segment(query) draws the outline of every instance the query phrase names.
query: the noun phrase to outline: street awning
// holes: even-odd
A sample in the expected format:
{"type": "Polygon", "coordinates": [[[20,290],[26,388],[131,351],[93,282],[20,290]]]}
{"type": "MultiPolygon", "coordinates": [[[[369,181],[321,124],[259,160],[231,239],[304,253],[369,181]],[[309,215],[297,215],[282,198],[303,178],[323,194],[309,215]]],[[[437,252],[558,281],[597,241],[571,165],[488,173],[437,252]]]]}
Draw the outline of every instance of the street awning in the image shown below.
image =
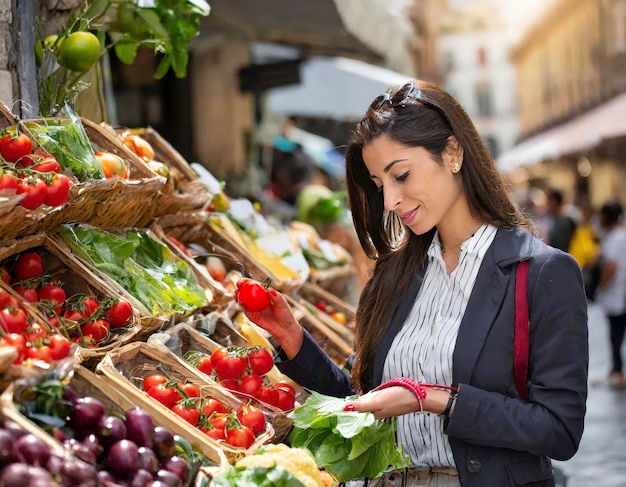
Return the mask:
{"type": "Polygon", "coordinates": [[[583,153],[599,146],[603,141],[626,135],[626,94],[622,94],[605,103],[569,121],[529,138],[502,155],[498,160],[499,167],[506,172],[518,167],[531,165],[541,161],[552,160],[572,154],[583,153]]]}
{"type": "Polygon", "coordinates": [[[402,85],[412,77],[357,60],[344,58],[312,57],[301,65],[301,84],[268,90],[267,101],[267,109],[274,114],[283,115],[353,120],[361,118],[374,98],[393,86],[402,85]]]}
{"type": "Polygon", "coordinates": [[[340,55],[362,59],[380,61],[381,56],[359,40],[346,29],[341,16],[333,0],[210,0],[211,14],[201,19],[200,30],[202,35],[213,35],[221,33],[230,37],[238,37],[250,42],[264,42],[284,44],[301,48],[305,54],[324,55],[340,55]]]}

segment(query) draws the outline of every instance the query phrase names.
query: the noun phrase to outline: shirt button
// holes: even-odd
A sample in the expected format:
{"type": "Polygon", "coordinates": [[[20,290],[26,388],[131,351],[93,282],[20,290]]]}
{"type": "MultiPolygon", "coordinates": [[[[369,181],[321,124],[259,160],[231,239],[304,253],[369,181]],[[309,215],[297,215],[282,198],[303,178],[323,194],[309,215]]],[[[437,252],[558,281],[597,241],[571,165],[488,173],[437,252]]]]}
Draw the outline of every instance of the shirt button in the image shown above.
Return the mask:
{"type": "Polygon", "coordinates": [[[476,459],[473,458],[468,461],[467,468],[467,470],[471,473],[476,473],[481,469],[482,465],[480,461],[476,459]]]}

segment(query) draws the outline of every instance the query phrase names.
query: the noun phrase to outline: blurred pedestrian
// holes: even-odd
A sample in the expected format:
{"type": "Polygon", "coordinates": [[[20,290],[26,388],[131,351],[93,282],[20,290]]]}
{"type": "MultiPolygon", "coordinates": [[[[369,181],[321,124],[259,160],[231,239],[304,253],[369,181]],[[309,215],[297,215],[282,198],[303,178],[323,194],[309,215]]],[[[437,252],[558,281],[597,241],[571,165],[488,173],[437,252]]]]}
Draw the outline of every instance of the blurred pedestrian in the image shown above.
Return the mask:
{"type": "Polygon", "coordinates": [[[612,365],[609,377],[610,385],[617,388],[625,388],[626,384],[623,367],[622,346],[626,329],[626,230],[622,223],[623,207],[617,202],[610,202],[603,205],[599,213],[600,224],[604,232],[601,243],[602,253],[602,268],[597,289],[595,295],[595,300],[605,312],[610,325],[610,338],[612,357],[612,365]]]}
{"type": "Polygon", "coordinates": [[[326,355],[296,320],[281,293],[270,292],[270,307],[247,316],[273,335],[282,347],[278,367],[284,373],[311,390],[340,397],[376,390],[376,394],[349,403],[346,410],[373,412],[377,418],[397,417],[397,438],[414,467],[371,481],[368,485],[423,485],[445,487],[555,486],[550,457],[564,461],[575,455],[584,427],[588,364],[587,307],[579,265],[569,254],[553,248],[532,235],[532,223],[512,201],[500,173],[471,120],[455,99],[435,85],[417,80],[375,98],[356,128],[346,154],[347,184],[355,227],[365,253],[376,263],[373,274],[360,297],[356,317],[355,345],[356,355],[350,378],[326,355]],[[527,370],[515,356],[525,356],[514,342],[516,313],[529,311],[529,335],[519,340],[530,347],[527,370]],[[528,265],[527,309],[516,297],[516,275],[528,265]]]}
{"type": "Polygon", "coordinates": [[[576,228],[576,222],[570,215],[566,214],[563,204],[563,196],[561,191],[554,188],[549,188],[547,195],[547,199],[548,211],[550,218],[549,228],[547,233],[548,239],[547,243],[554,247],[567,252],[570,246],[571,239],[576,228]]]}
{"type": "Polygon", "coordinates": [[[600,260],[601,252],[599,240],[593,220],[595,213],[590,201],[586,198],[582,198],[579,203],[578,208],[580,216],[580,220],[577,225],[570,242],[569,253],[575,258],[582,270],[586,293],[588,300],[593,300],[599,280],[600,272],[600,260]]]}

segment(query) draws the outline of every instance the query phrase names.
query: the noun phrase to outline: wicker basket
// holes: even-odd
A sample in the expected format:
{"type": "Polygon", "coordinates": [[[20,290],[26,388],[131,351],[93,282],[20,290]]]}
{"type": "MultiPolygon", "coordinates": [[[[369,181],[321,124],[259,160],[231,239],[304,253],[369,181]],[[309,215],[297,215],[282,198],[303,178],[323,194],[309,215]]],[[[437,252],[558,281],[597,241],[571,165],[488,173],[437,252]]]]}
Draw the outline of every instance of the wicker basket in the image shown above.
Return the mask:
{"type": "MultiPolygon", "coordinates": [[[[69,248],[63,241],[49,237],[43,234],[37,234],[12,241],[0,247],[0,263],[10,261],[12,257],[23,252],[35,250],[42,257],[45,272],[55,279],[64,283],[63,287],[68,297],[78,293],[91,295],[99,302],[108,298],[122,298],[130,302],[133,307],[133,311],[129,324],[122,328],[111,330],[110,339],[104,344],[96,348],[89,348],[79,347],[78,352],[79,359],[89,366],[95,366],[94,362],[98,360],[110,350],[135,339],[142,330],[142,322],[134,299],[126,294],[123,289],[114,283],[104,280],[74,256],[69,248]]],[[[44,321],[49,329],[49,323],[44,321]]]]}
{"type": "Polygon", "coordinates": [[[169,191],[163,191],[159,196],[159,203],[157,207],[156,216],[196,210],[203,208],[209,204],[213,196],[199,179],[197,175],[179,152],[156,131],[150,127],[144,128],[121,128],[115,130],[122,139],[127,135],[135,135],[139,136],[151,145],[155,153],[155,160],[166,164],[171,172],[175,187],[169,191]]]}
{"type": "MultiPolygon", "coordinates": [[[[166,331],[166,336],[172,337],[166,341],[155,335],[154,339],[149,339],[148,343],[156,347],[170,352],[179,357],[183,363],[195,373],[205,376],[207,380],[213,382],[213,378],[206,375],[183,359],[188,352],[198,352],[205,355],[211,355],[216,349],[226,346],[212,340],[187,324],[182,323],[166,331]]],[[[271,442],[281,442],[286,438],[291,429],[293,422],[291,418],[283,411],[267,404],[261,404],[261,408],[274,428],[274,435],[271,442]]],[[[266,375],[272,385],[282,379],[290,381],[275,368],[266,375]]],[[[258,400],[248,395],[226,390],[226,394],[232,394],[245,402],[258,400]]],[[[293,383],[299,394],[299,400],[305,395],[302,387],[293,383]]],[[[252,346],[248,344],[243,346],[252,346]]]]}
{"type": "MultiPolygon", "coordinates": [[[[102,402],[105,407],[106,414],[123,417],[124,413],[139,405],[126,395],[123,390],[113,386],[101,376],[90,371],[83,367],[77,367],[63,380],[70,389],[80,397],[92,397],[102,402]]],[[[56,451],[63,453],[69,453],[62,444],[17,410],[16,404],[21,403],[21,396],[25,386],[19,383],[14,383],[9,386],[0,397],[0,406],[4,416],[14,421],[26,430],[41,438],[56,451]]],[[[214,465],[202,467],[206,472],[212,474],[219,474],[227,469],[228,463],[224,454],[219,448],[214,448],[210,445],[202,445],[202,451],[205,457],[214,465]]],[[[169,424],[161,422],[155,417],[155,425],[170,427],[169,424]]],[[[187,438],[183,432],[175,432],[187,438]]]]}
{"type": "Polygon", "coordinates": [[[243,455],[251,454],[274,437],[273,426],[268,421],[266,431],[258,435],[253,445],[248,450],[234,447],[222,441],[215,440],[187,422],[168,408],[140,389],[141,380],[149,373],[159,370],[181,379],[185,379],[199,387],[202,397],[213,397],[234,410],[244,404],[211,381],[207,380],[205,375],[193,370],[174,354],[141,342],[127,345],[110,353],[101,361],[96,370],[113,387],[121,391],[129,400],[150,412],[155,420],[187,438],[202,449],[209,447],[210,451],[220,448],[230,463],[243,455]]]}

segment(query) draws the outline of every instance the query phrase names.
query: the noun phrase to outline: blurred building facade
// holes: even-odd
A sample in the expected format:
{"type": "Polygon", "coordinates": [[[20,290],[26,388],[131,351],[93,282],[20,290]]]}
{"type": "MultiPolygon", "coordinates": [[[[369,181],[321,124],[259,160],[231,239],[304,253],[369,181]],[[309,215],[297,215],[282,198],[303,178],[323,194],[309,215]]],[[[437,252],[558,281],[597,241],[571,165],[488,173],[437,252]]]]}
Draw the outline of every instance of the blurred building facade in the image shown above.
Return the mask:
{"type": "Polygon", "coordinates": [[[464,8],[451,10],[442,16],[435,17],[439,22],[436,37],[436,49],[441,83],[462,105],[475,123],[479,132],[494,157],[513,146],[518,136],[518,127],[515,98],[515,70],[508,56],[513,39],[494,2],[488,0],[468,4],[464,8]]]}
{"type": "Polygon", "coordinates": [[[559,0],[526,34],[513,50],[511,58],[516,67],[520,133],[519,143],[500,158],[499,163],[520,184],[528,182],[539,187],[553,186],[563,190],[570,203],[580,196],[588,196],[596,207],[611,198],[618,198],[624,203],[626,147],[626,125],[622,114],[626,112],[626,0],[559,0]]]}

